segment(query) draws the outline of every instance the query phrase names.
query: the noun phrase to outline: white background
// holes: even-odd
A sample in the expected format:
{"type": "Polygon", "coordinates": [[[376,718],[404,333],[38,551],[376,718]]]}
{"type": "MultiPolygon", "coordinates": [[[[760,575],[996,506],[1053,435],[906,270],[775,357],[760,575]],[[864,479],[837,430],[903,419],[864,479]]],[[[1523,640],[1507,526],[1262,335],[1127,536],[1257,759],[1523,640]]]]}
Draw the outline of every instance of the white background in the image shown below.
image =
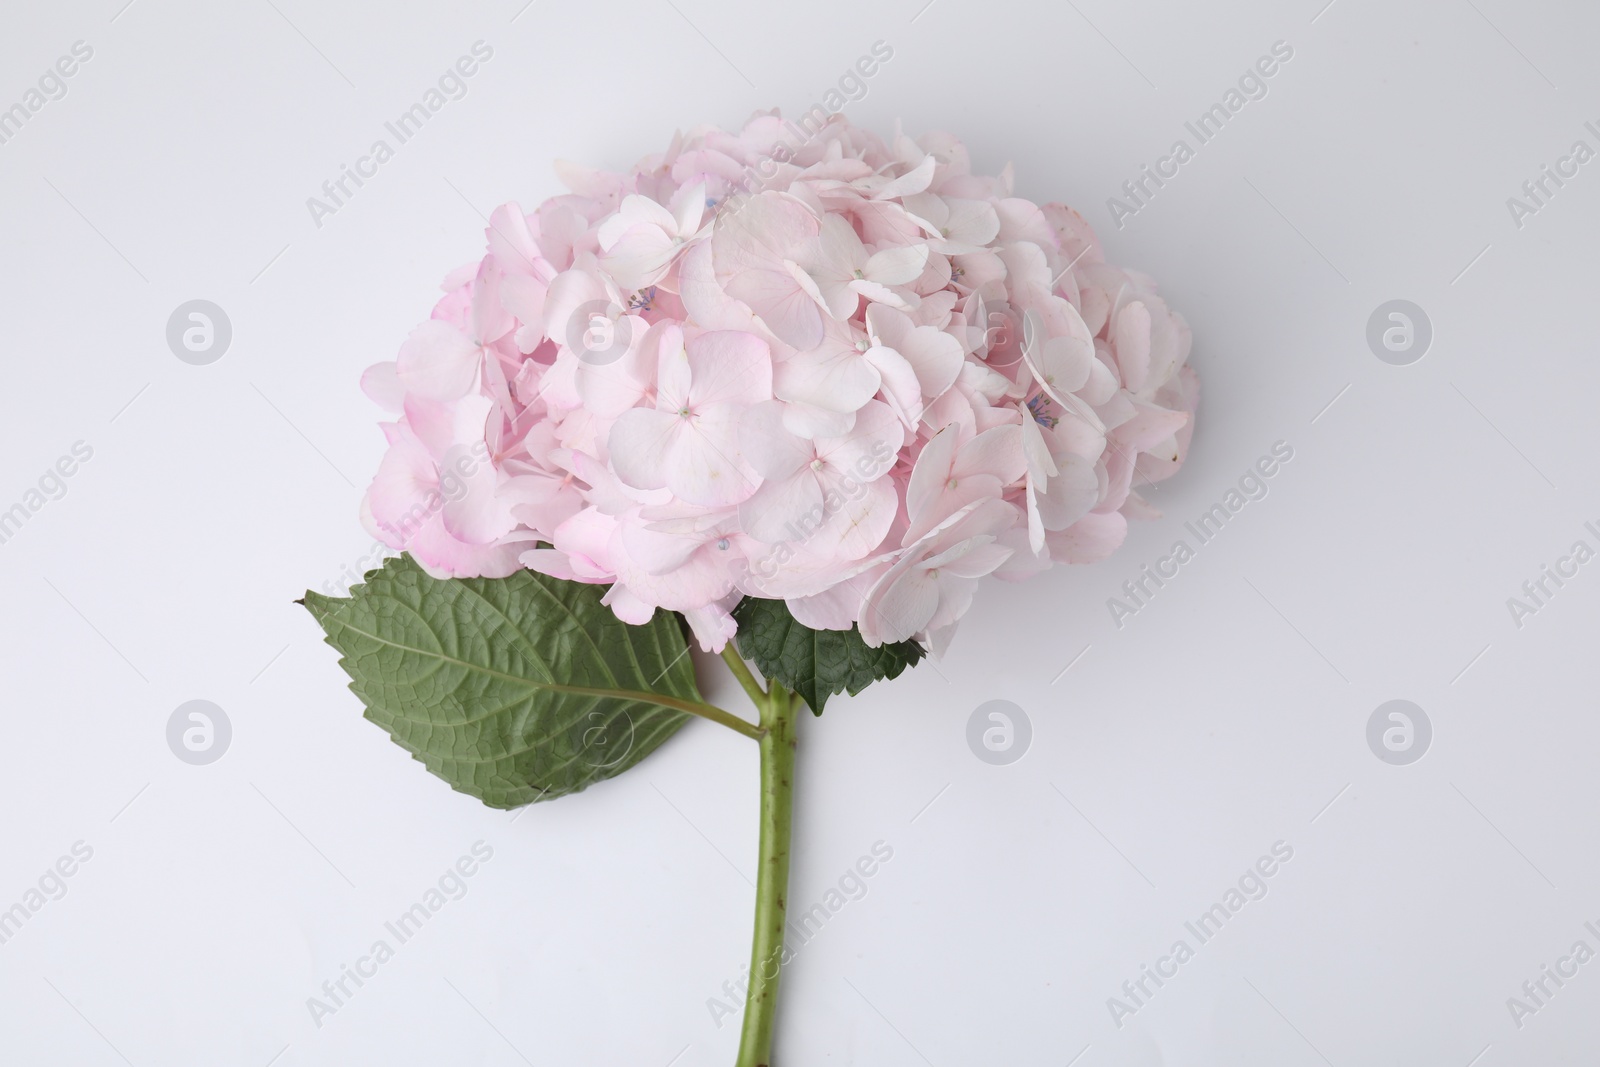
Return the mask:
{"type": "MultiPolygon", "coordinates": [[[[0,952],[0,1059],[30,1065],[579,1064],[698,1067],[732,1062],[738,1026],[715,1027],[706,1003],[747,961],[756,825],[755,746],[698,720],[627,776],[512,818],[448,790],[367,722],[315,624],[292,601],[367,553],[355,508],[383,444],[357,377],[426,316],[444,271],[481,254],[485,212],[558,193],[552,158],[622,167],[699,121],[736,126],[758,107],[804,110],[879,39],[895,51],[847,115],[882,132],[945,128],[968,140],[980,170],[1015,162],[1020,196],[1073,203],[1101,230],[1109,259],[1148,270],[1192,324],[1204,398],[1190,460],[1111,562],[984,589],[949,655],[803,724],[793,907],[808,908],[880,839],[894,856],[801,953],[785,979],[776,1061],[781,1065],[1591,1064],[1600,1040],[1600,961],[1589,963],[1519,1029],[1505,1002],[1600,922],[1594,648],[1600,563],[1591,563],[1518,628],[1506,602],[1600,520],[1594,329],[1600,162],[1590,163],[1519,229],[1505,202],[1600,120],[1593,6],[1496,0],[997,3],[833,0],[776,6],[697,0],[324,5],[298,0],[11,5],[0,42],[0,108],[82,39],[94,56],[0,153],[5,319],[0,510],[16,502],[80,439],[94,456],[0,551],[2,909],[81,839],[94,855],[0,952]],[[1269,487],[1119,631],[1105,604],[1280,439],[1295,450],[1269,487]],[[1120,231],[1104,204],[1280,39],[1295,53],[1248,106],[1120,231]],[[338,214],[315,227],[305,204],[480,38],[494,57],[338,214]],[[480,839],[494,855],[454,900],[319,1029],[306,1002],[480,839]],[[1106,1004],[1278,840],[1294,859],[1119,1030],[1106,1004]],[[1032,718],[1033,746],[1019,763],[990,767],[967,749],[967,717],[989,699],[1013,700],[1032,718]],[[235,335],[220,363],[191,367],[166,347],[168,314],[195,297],[224,307],[235,335]],[[1422,305],[1436,334],[1420,363],[1380,363],[1364,339],[1368,315],[1395,297],[1422,305]],[[1394,697],[1425,708],[1435,737],[1421,762],[1391,767],[1367,748],[1367,717],[1394,697]],[[167,717],[197,697],[225,708],[234,739],[219,763],[187,766],[166,747],[167,717]]],[[[712,699],[741,706],[717,664],[700,663],[712,699]]]]}

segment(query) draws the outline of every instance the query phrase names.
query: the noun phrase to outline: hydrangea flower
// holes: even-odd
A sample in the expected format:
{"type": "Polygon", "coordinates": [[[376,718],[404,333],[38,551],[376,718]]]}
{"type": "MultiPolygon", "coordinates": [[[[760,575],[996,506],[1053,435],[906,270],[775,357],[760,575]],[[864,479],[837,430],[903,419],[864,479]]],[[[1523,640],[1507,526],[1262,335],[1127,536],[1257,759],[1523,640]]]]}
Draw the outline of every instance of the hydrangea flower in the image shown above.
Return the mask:
{"type": "Polygon", "coordinates": [[[1127,518],[1156,514],[1135,488],[1170,476],[1185,459],[1198,395],[1187,326],[1143,273],[1108,265],[1091,227],[1072,208],[1015,197],[1010,169],[995,177],[972,174],[966,149],[947,134],[882,139],[836,116],[797,146],[776,113],[758,113],[739,133],[699,127],[623,174],[562,168],[571,190],[526,213],[513,202],[492,213],[483,258],[450,274],[434,313],[403,342],[395,361],[370,368],[362,384],[395,418],[384,426],[390,446],[361,508],[371,533],[437,577],[503,577],[520,568],[609,587],[605,602],[624,622],[645,623],[658,607],[684,614],[705,650],[720,651],[737,630],[730,610],[745,596],[779,599],[808,627],[858,631],[869,646],[914,639],[942,651],[985,575],[1022,580],[1054,564],[1104,559],[1124,538],[1127,518]]]}

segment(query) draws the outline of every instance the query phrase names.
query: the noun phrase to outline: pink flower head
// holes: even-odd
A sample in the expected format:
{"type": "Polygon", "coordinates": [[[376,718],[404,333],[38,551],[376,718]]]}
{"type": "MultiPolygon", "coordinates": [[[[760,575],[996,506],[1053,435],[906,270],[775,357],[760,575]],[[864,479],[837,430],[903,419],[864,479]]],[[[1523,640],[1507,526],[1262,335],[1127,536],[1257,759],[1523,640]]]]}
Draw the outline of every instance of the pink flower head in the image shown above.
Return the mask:
{"type": "Polygon", "coordinates": [[[884,141],[836,116],[813,135],[764,112],[736,133],[698,127],[625,173],[559,167],[571,190],[526,213],[514,202],[492,212],[483,259],[450,275],[435,312],[402,343],[396,360],[369,369],[362,386],[398,420],[384,425],[390,446],[361,508],[371,531],[438,577],[505,576],[520,567],[609,588],[604,600],[623,621],[643,623],[659,608],[684,614],[703,648],[719,650],[736,631],[731,609],[743,595],[782,599],[806,626],[858,630],[870,645],[914,639],[942,651],[986,576],[1026,579],[1054,564],[1101,560],[1124,540],[1128,518],[1155,514],[1135,488],[1172,475],[1187,455],[1199,386],[1188,360],[1191,332],[1143,274],[1109,265],[1093,229],[1071,208],[1014,197],[1011,174],[975,175],[966,148],[947,134],[884,141]]]}

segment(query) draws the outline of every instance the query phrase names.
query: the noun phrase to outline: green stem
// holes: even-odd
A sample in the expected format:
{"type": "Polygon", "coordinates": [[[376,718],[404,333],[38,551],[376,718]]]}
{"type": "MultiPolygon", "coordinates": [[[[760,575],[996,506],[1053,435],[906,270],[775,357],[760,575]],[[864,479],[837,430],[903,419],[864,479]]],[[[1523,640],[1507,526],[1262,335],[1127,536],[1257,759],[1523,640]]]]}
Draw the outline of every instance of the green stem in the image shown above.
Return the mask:
{"type": "Polygon", "coordinates": [[[590,695],[648,703],[695,715],[720,724],[758,741],[763,735],[762,727],[713,705],[654,693],[586,687],[553,685],[542,688],[577,695],[590,695]]]}
{"type": "Polygon", "coordinates": [[[675,701],[670,703],[658,694],[651,697],[653,703],[690,713],[725,726],[747,737],[758,740],[763,736],[761,727],[713,705],[688,701],[675,701]]]}
{"type": "Polygon", "coordinates": [[[759,857],[749,986],[736,1067],[770,1067],[779,978],[784,949],[796,743],[795,726],[801,701],[774,680],[758,704],[765,735],[760,738],[760,818],[759,857]]]}
{"type": "Polygon", "coordinates": [[[730,641],[723,648],[721,656],[754,704],[764,712],[768,698],[768,694],[758,681],[736,649],[734,642],[730,641]]]}

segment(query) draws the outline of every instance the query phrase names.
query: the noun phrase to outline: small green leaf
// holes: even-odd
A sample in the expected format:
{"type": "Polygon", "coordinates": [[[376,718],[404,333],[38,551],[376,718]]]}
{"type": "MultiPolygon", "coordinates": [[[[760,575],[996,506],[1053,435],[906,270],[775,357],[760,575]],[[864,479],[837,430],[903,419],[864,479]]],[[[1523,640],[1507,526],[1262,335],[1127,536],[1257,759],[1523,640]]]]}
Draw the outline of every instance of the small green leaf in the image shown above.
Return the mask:
{"type": "Polygon", "coordinates": [[[369,573],[345,600],[308,593],[302,602],[325,631],[370,718],[446,783],[495,807],[507,809],[575,792],[632,767],[679,729],[688,717],[680,707],[701,703],[678,617],[660,610],[645,626],[624,625],[600,600],[605,587],[566,581],[523,570],[506,579],[433,579],[407,557],[400,557],[369,573]]]}
{"type": "Polygon", "coordinates": [[[764,675],[798,693],[819,716],[828,697],[845,690],[854,695],[876,680],[895,678],[926,655],[921,645],[909,640],[874,648],[867,646],[855,626],[848,631],[811,629],[794,619],[783,601],[746,597],[733,611],[738,624],[737,641],[740,651],[754,661],[764,675]]]}

